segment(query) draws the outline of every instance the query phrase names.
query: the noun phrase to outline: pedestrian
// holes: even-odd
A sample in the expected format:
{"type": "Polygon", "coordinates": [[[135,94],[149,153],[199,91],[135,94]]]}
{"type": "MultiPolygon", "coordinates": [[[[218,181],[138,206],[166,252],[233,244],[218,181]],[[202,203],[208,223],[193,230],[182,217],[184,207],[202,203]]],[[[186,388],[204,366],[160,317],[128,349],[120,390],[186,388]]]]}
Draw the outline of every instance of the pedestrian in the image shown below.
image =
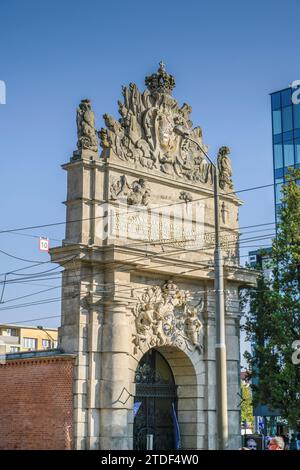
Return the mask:
{"type": "Polygon", "coordinates": [[[294,433],[291,436],[290,447],[289,445],[289,450],[297,450],[297,446],[296,437],[294,433]]]}
{"type": "Polygon", "coordinates": [[[269,436],[265,436],[264,441],[264,449],[267,450],[269,445],[269,443],[271,439],[271,437],[269,436]]]}
{"type": "Polygon", "coordinates": [[[284,441],[285,447],[284,445],[284,450],[289,450],[290,441],[289,434],[285,434],[287,435],[283,435],[282,437],[284,441]]]}
{"type": "Polygon", "coordinates": [[[276,436],[272,438],[271,439],[268,446],[268,450],[284,450],[284,441],[282,437],[280,436],[276,436]]]}
{"type": "Polygon", "coordinates": [[[257,450],[257,441],[256,443],[255,439],[251,438],[247,440],[246,445],[247,449],[250,450],[257,450]]]}
{"type": "Polygon", "coordinates": [[[297,450],[300,451],[300,432],[297,432],[296,439],[297,450]]]}

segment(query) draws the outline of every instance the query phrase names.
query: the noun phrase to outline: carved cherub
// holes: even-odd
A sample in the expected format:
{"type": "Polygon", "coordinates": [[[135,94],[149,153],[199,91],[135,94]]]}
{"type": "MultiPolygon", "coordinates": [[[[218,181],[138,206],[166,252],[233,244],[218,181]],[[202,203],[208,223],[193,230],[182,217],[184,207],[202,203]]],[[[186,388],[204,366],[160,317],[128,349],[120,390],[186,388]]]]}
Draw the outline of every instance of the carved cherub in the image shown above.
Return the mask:
{"type": "MultiPolygon", "coordinates": [[[[136,327],[136,334],[134,335],[133,342],[135,346],[135,354],[137,349],[141,347],[142,343],[145,343],[147,339],[149,334],[152,329],[155,322],[154,313],[154,306],[149,302],[144,303],[138,311],[136,315],[135,323],[136,327]]],[[[152,293],[151,288],[146,291],[146,295],[150,298],[152,293]]]]}
{"type": "Polygon", "coordinates": [[[140,323],[142,323],[147,326],[149,326],[153,324],[154,322],[154,310],[153,305],[152,305],[149,303],[145,305],[141,310],[139,318],[140,318],[140,323]]]}
{"type": "Polygon", "coordinates": [[[153,333],[157,338],[158,342],[157,340],[158,345],[163,345],[165,341],[165,336],[163,328],[164,312],[164,306],[163,302],[160,302],[157,307],[155,311],[155,321],[152,328],[153,329],[153,333]]]}

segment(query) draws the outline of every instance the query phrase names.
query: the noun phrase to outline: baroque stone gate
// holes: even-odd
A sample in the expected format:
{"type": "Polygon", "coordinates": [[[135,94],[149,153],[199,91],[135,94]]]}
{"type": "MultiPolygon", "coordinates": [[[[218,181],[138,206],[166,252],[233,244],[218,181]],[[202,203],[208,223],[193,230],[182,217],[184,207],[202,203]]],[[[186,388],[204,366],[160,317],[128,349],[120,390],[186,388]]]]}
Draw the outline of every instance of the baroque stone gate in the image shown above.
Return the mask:
{"type": "MultiPolygon", "coordinates": [[[[175,83],[174,77],[166,72],[164,64],[160,63],[158,71],[145,79],[146,89],[142,94],[134,83],[123,89],[123,102],[119,101],[119,121],[104,113],[105,128],[96,132],[90,100],[82,100],[77,111],[78,147],[68,164],[62,165],[68,175],[66,236],[61,247],[51,249],[52,260],[64,267],[62,286],[62,318],[60,330],[60,346],[65,352],[77,355],[74,382],[74,442],[77,449],[133,449],[134,400],[136,385],[136,372],[140,361],[148,350],[157,349],[167,361],[172,371],[177,389],[177,414],[183,449],[215,449],[216,442],[215,301],[213,259],[214,246],[213,171],[198,146],[207,152],[200,127],[194,127],[190,119],[191,107],[185,103],[180,107],[172,94],[175,83]],[[98,150],[98,136],[102,147],[101,155],[98,150]],[[187,135],[200,145],[193,143],[187,135]]],[[[255,284],[254,276],[239,265],[238,240],[238,211],[241,201],[234,193],[229,149],[221,146],[217,158],[220,174],[221,204],[220,218],[224,261],[228,383],[228,400],[230,447],[237,448],[240,444],[240,403],[239,315],[238,289],[242,285],[255,284]]]]}

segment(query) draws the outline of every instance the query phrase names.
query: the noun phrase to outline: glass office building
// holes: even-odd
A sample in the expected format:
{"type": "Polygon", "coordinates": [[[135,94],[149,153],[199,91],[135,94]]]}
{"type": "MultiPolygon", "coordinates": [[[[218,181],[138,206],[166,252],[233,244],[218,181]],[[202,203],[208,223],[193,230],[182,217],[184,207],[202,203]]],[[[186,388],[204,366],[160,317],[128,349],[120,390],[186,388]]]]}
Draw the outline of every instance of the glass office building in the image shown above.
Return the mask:
{"type": "Polygon", "coordinates": [[[288,167],[292,167],[296,168],[300,166],[300,104],[293,104],[292,99],[292,95],[295,90],[290,87],[271,94],[272,118],[272,130],[274,177],[275,199],[275,208],[276,220],[277,222],[280,210],[281,190],[282,185],[285,181],[285,177],[288,171],[288,167]]]}
{"type": "MultiPolygon", "coordinates": [[[[276,225],[280,214],[281,202],[281,190],[282,186],[285,182],[286,175],[289,167],[296,168],[300,166],[300,104],[293,104],[292,99],[292,95],[295,90],[290,87],[271,93],[272,121],[273,166],[274,178],[275,207],[276,225]]],[[[252,411],[255,418],[255,431],[264,434],[281,434],[284,429],[284,423],[281,418],[279,410],[274,411],[264,404],[260,404],[252,411]]],[[[270,261],[272,257],[272,248],[270,247],[248,252],[250,266],[254,267],[258,266],[262,269],[264,277],[271,280],[272,272],[272,266],[270,266],[270,261]]],[[[257,383],[257,378],[253,380],[253,384],[257,383]]]]}

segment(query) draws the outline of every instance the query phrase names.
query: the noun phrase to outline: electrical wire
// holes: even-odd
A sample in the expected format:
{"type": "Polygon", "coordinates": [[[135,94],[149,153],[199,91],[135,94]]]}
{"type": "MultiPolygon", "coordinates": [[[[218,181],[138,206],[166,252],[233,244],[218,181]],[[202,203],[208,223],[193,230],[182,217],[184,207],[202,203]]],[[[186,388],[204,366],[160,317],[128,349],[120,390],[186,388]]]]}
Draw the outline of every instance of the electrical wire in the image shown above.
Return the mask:
{"type": "Polygon", "coordinates": [[[1,253],[5,255],[14,259],[19,260],[24,262],[33,263],[39,263],[41,264],[49,262],[49,261],[46,262],[44,261],[30,260],[19,257],[15,255],[13,255],[2,250],[0,250],[0,254],[1,253]]]}
{"type": "MultiPolygon", "coordinates": [[[[53,318],[59,318],[62,316],[60,315],[52,315],[50,316],[37,318],[31,319],[26,319],[21,321],[13,321],[8,324],[11,324],[13,324],[14,325],[26,323],[33,322],[37,321],[42,320],[53,318]]],[[[3,324],[7,324],[9,323],[6,323],[3,324]]]]}
{"type": "MultiPolygon", "coordinates": [[[[17,232],[21,231],[48,227],[57,226],[86,221],[98,219],[102,219],[106,217],[106,215],[102,215],[104,216],[100,216],[84,218],[76,219],[68,221],[59,222],[44,224],[27,226],[23,227],[18,227],[11,229],[1,230],[0,233],[1,234],[13,232],[17,232]]],[[[224,193],[225,192],[220,193],[220,197],[226,197],[231,195],[235,195],[239,193],[247,192],[272,187],[276,184],[274,183],[267,184],[258,186],[254,186],[247,188],[230,192],[224,193]]],[[[167,207],[184,204],[187,202],[183,201],[177,201],[179,202],[174,202],[167,204],[161,206],[155,207],[155,210],[161,209],[167,207]]],[[[194,199],[193,202],[200,202],[198,201],[214,198],[214,193],[209,196],[194,199]]],[[[130,212],[131,214],[140,212],[140,209],[134,210],[130,212]]],[[[290,181],[296,181],[300,178],[296,178],[290,181]]]]}
{"type": "Polygon", "coordinates": [[[42,293],[46,292],[60,288],[62,287],[60,286],[55,286],[57,287],[53,287],[46,289],[45,289],[29,294],[28,294],[18,297],[11,299],[5,300],[7,301],[0,302],[1,305],[6,304],[10,302],[18,300],[29,297],[41,294],[42,293]]]}
{"type": "MultiPolygon", "coordinates": [[[[177,255],[181,253],[191,253],[198,252],[202,250],[207,251],[207,249],[211,249],[213,246],[203,248],[197,247],[193,249],[184,248],[180,249],[178,248],[172,251],[155,253],[151,252],[145,253],[141,256],[136,256],[132,258],[127,259],[124,263],[118,265],[118,269],[123,266],[128,266],[128,265],[145,259],[146,258],[150,259],[154,259],[158,257],[168,257],[174,254],[177,255]]],[[[243,241],[243,243],[248,243],[255,240],[260,241],[270,238],[263,236],[261,237],[251,237],[243,241]]],[[[212,263],[212,258],[205,260],[201,260],[197,263],[201,266],[205,266],[210,267],[207,263],[212,263]]],[[[47,278],[53,279],[52,275],[56,276],[57,273],[48,272],[52,270],[48,270],[47,278]]],[[[28,274],[27,280],[36,279],[36,274],[32,276],[28,274]]],[[[76,256],[72,257],[74,258],[68,259],[67,263],[75,260],[76,256]]],[[[228,244],[229,248],[236,245],[236,243],[234,240],[233,244],[228,244]]],[[[6,280],[6,284],[10,283],[14,283],[14,279],[10,281],[6,280]]],[[[45,270],[43,276],[42,278],[45,279],[45,270]]],[[[261,243],[257,246],[262,247],[261,243]]],[[[251,249],[255,246],[250,245],[251,249]]],[[[59,274],[64,273],[61,271],[59,274]]],[[[97,274],[102,274],[100,272],[97,274]]],[[[95,275],[98,273],[93,273],[95,275]]],[[[54,279],[58,279],[57,277],[54,279]]],[[[245,247],[244,245],[241,246],[245,247]]],[[[37,278],[40,279],[40,277],[37,278]]]]}

